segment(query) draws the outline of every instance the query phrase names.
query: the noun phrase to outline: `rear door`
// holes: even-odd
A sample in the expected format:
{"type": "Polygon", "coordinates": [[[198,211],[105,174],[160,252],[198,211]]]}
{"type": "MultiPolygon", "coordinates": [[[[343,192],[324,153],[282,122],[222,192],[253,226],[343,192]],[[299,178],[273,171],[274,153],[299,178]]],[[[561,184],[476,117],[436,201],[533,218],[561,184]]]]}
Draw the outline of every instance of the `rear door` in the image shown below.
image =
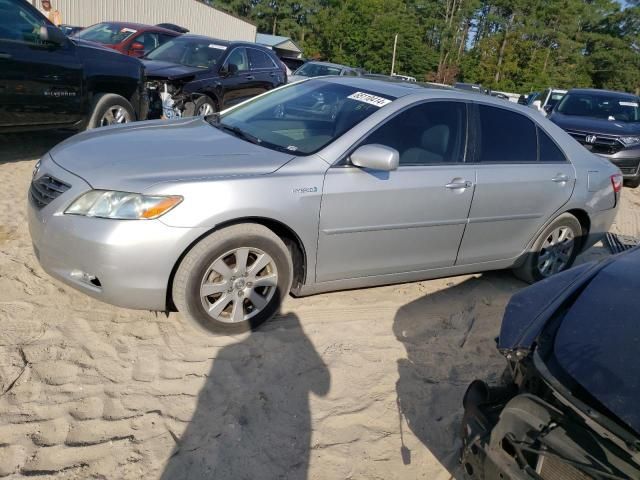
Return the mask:
{"type": "Polygon", "coordinates": [[[575,169],[552,139],[528,117],[516,111],[491,105],[475,105],[474,126],[476,141],[477,183],[467,226],[457,260],[458,265],[510,259],[519,256],[536,233],[571,197],[575,182],[575,169]]]}
{"type": "Polygon", "coordinates": [[[467,139],[467,111],[465,102],[447,101],[430,101],[410,107],[394,116],[375,130],[358,145],[379,144],[394,148],[400,153],[400,166],[396,171],[386,172],[365,170],[348,164],[332,167],[327,171],[324,184],[320,220],[317,265],[317,282],[409,272],[453,266],[467,220],[473,194],[476,166],[464,163],[467,139]]]}
{"type": "Polygon", "coordinates": [[[275,87],[283,83],[283,76],[280,68],[275,63],[268,54],[258,49],[252,48],[246,48],[248,56],[250,69],[250,73],[259,90],[260,94],[275,87]]]}
{"type": "Polygon", "coordinates": [[[41,14],[24,2],[15,0],[0,0],[0,104],[0,126],[18,126],[68,124],[80,120],[82,116],[82,66],[77,58],[75,45],[68,40],[63,46],[54,46],[40,39],[40,27],[49,24],[41,14]]]}

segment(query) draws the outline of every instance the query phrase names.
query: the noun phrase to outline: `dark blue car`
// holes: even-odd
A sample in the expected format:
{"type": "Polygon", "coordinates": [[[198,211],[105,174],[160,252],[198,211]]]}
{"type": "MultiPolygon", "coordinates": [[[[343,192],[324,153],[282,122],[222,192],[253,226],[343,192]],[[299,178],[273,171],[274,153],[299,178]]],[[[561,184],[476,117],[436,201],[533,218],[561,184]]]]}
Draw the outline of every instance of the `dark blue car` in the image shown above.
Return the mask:
{"type": "Polygon", "coordinates": [[[626,479],[640,478],[640,327],[640,247],[596,263],[585,264],[541,282],[515,295],[507,307],[498,341],[498,349],[507,358],[508,366],[501,385],[491,386],[477,379],[470,385],[464,399],[463,440],[462,463],[467,476],[474,479],[535,479],[539,480],[626,479]]]}

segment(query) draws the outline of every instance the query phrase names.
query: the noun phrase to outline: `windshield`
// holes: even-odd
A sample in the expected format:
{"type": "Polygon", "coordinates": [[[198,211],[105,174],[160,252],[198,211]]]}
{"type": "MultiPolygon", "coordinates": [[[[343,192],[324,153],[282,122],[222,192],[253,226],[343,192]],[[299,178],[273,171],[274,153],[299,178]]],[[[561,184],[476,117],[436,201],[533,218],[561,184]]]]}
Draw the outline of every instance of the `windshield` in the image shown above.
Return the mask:
{"type": "Polygon", "coordinates": [[[107,45],[116,45],[124,41],[136,33],[138,33],[136,29],[124,27],[114,23],[100,23],[87,28],[78,33],[76,36],[84,40],[91,41],[107,45]]]}
{"type": "Polygon", "coordinates": [[[597,118],[613,121],[630,122],[640,122],[640,105],[637,98],[589,93],[569,93],[562,99],[558,105],[557,110],[560,114],[597,118]]]}
{"type": "Polygon", "coordinates": [[[171,40],[149,53],[145,58],[152,60],[163,61],[185,65],[185,66],[208,69],[218,65],[227,48],[225,45],[218,44],[213,40],[202,39],[183,37],[178,37],[171,40]]]}
{"type": "Polygon", "coordinates": [[[311,80],[281,88],[263,96],[247,102],[223,115],[218,125],[242,131],[244,137],[251,137],[264,147],[301,155],[308,155],[323,148],[385,105],[391,102],[394,98],[376,93],[361,90],[348,86],[320,80],[311,80]]]}
{"type": "Polygon", "coordinates": [[[300,67],[299,69],[294,72],[294,75],[309,77],[314,77],[334,75],[340,75],[342,70],[341,68],[310,62],[300,67]]]}

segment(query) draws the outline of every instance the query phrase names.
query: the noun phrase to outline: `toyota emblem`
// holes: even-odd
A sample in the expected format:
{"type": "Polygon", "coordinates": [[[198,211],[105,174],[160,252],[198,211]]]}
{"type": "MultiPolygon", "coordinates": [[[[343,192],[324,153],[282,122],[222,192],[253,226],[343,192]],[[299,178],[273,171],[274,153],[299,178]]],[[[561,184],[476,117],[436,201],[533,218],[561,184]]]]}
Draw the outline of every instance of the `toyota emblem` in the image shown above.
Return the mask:
{"type": "Polygon", "coordinates": [[[597,137],[594,135],[586,135],[585,140],[587,143],[591,144],[595,144],[597,137]]]}

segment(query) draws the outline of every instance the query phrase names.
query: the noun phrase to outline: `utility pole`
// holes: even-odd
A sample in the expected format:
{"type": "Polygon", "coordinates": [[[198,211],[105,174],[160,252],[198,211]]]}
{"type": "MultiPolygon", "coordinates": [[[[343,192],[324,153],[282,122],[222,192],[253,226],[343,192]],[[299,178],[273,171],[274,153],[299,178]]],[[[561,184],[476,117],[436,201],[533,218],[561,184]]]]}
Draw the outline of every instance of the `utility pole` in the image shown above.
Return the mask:
{"type": "Polygon", "coordinates": [[[391,75],[392,76],[394,75],[395,65],[396,51],[398,38],[398,34],[396,34],[394,39],[393,54],[392,58],[391,75]]]}

